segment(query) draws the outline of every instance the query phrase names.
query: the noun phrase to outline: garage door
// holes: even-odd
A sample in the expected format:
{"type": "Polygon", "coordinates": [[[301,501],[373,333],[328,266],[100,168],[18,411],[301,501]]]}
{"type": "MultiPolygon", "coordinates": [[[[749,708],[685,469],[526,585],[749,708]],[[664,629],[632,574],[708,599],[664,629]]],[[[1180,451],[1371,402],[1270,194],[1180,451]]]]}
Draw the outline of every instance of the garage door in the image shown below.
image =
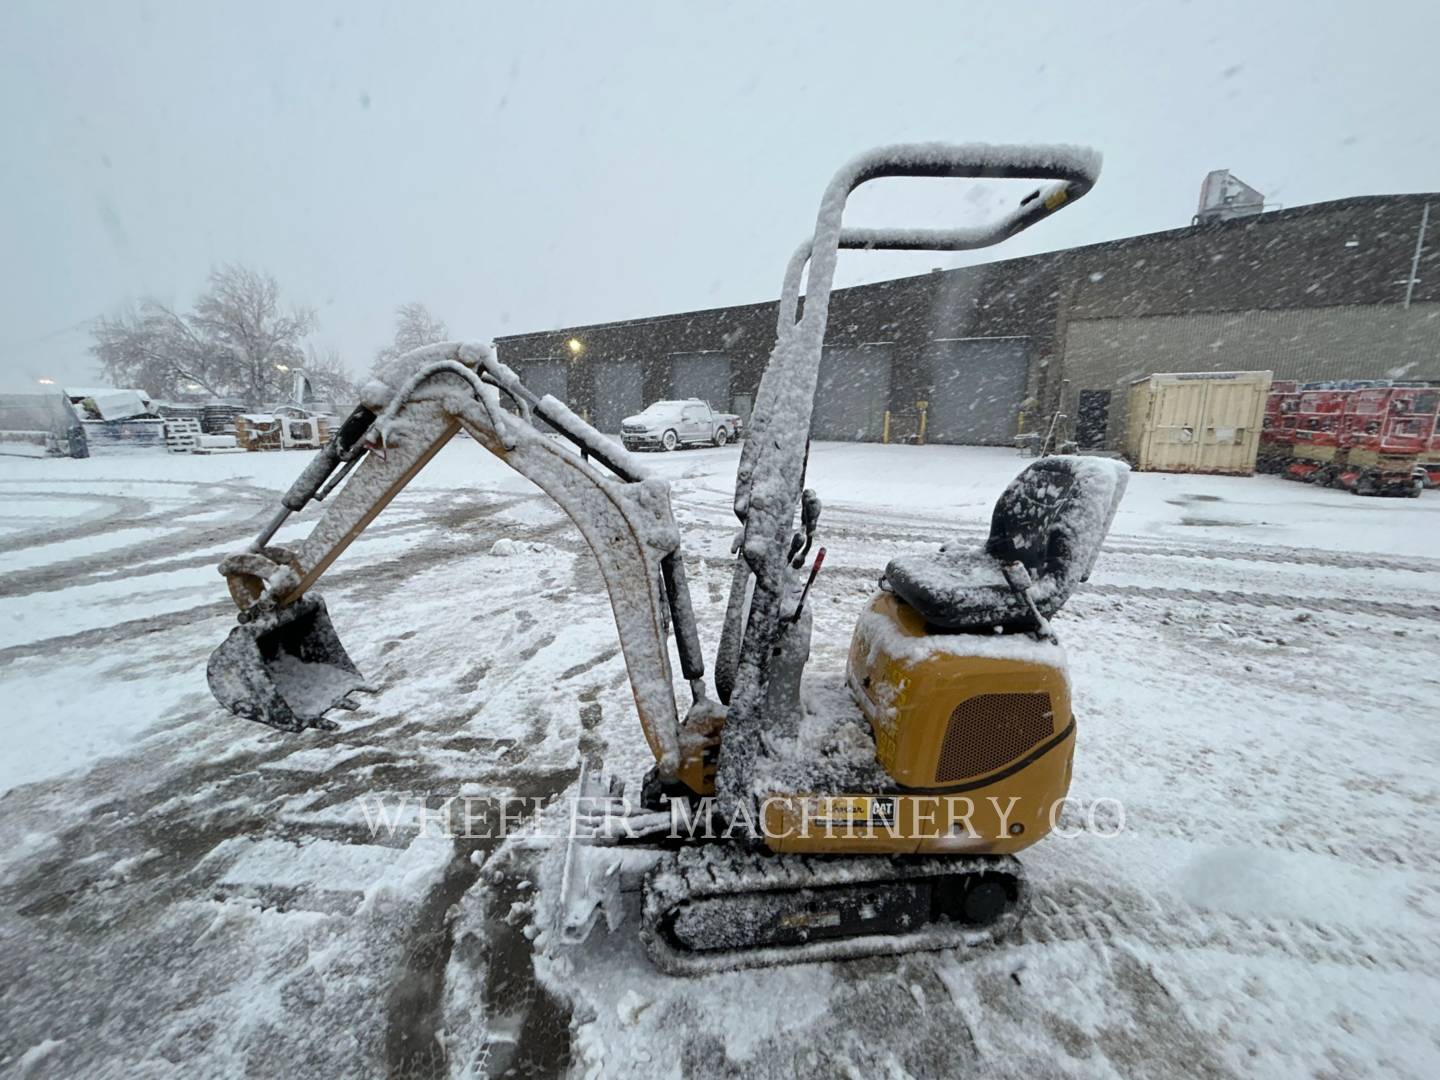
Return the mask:
{"type": "Polygon", "coordinates": [[[888,347],[827,347],[822,355],[811,432],[813,438],[822,440],[877,441],[883,436],[885,411],[888,406],[891,371],[891,353],[888,347]]]}
{"type": "Polygon", "coordinates": [[[1027,378],[1030,341],[1024,338],[993,338],[928,343],[923,353],[931,381],[926,438],[927,442],[978,445],[1009,445],[1014,435],[1027,378]]]}
{"type": "Polygon", "coordinates": [[[715,411],[730,412],[731,361],[727,356],[711,353],[698,354],[676,354],[671,357],[671,396],[676,399],[697,398],[707,402],[715,411]]]}
{"type": "MultiPolygon", "coordinates": [[[[565,361],[556,359],[521,361],[514,367],[522,383],[538,397],[550,395],[567,404],[568,373],[565,361]]],[[[541,422],[542,426],[548,429],[549,425],[541,422]]]]}
{"type": "Polygon", "coordinates": [[[644,382],[641,362],[637,360],[613,360],[598,362],[593,366],[594,394],[591,421],[596,428],[605,433],[616,434],[620,432],[623,419],[641,411],[645,404],[643,397],[644,382]]]}

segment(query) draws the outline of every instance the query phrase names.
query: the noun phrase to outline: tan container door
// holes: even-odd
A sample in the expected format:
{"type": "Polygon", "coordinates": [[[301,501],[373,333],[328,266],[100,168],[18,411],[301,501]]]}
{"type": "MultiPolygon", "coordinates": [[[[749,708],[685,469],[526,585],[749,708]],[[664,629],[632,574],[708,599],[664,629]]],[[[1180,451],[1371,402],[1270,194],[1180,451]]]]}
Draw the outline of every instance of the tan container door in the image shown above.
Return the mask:
{"type": "Polygon", "coordinates": [[[1190,471],[1194,466],[1198,438],[1197,421],[1203,401],[1206,383],[1179,383],[1156,380],[1151,385],[1150,429],[1146,438],[1146,459],[1140,467],[1158,471],[1190,471]]]}
{"type": "Polygon", "coordinates": [[[1250,474],[1253,470],[1258,444],[1260,420],[1256,410],[1257,401],[1263,411],[1264,387],[1260,383],[1248,380],[1206,382],[1201,409],[1203,424],[1198,434],[1192,467],[1205,472],[1250,474]]]}
{"type": "Polygon", "coordinates": [[[1133,442],[1137,467],[1143,470],[1243,474],[1253,473],[1268,384],[1268,372],[1259,377],[1183,379],[1156,377],[1132,389],[1132,409],[1143,408],[1144,427],[1133,442]]]}

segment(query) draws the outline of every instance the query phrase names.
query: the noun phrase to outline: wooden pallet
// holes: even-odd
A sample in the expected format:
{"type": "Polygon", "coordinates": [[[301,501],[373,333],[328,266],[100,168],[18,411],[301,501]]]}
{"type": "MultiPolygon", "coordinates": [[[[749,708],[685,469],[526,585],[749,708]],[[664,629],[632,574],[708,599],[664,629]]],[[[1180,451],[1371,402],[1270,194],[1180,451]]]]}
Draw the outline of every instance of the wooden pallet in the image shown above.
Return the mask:
{"type": "Polygon", "coordinates": [[[187,417],[174,417],[165,419],[164,436],[167,449],[171,452],[182,453],[194,453],[198,446],[201,433],[201,425],[198,419],[187,417]]]}

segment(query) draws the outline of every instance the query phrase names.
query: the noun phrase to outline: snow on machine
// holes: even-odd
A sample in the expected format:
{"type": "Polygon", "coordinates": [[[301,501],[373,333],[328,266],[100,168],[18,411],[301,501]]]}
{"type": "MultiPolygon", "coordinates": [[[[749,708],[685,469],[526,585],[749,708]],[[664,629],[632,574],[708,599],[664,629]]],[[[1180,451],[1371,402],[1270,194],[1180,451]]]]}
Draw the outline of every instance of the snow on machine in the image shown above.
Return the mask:
{"type": "Polygon", "coordinates": [[[871,150],[843,166],[824,192],[814,233],[794,252],[784,277],[776,342],[759,387],[738,468],[733,507],[739,521],[730,593],[709,683],[666,482],[551,396],[537,397],[482,345],[447,343],[411,351],[362,391],[362,402],[283,498],[280,512],[249,548],[221,562],[240,621],[209,661],[210,687],[228,710],[287,731],[335,725],[325,716],[364,684],[312,587],[338,555],[460,429],[542,488],[568,513],[594,552],[611,601],[639,724],[656,761],[636,801],[592,762],[582,769],[575,834],[566,850],[555,916],[562,939],[582,939],[625,890],[640,891],[641,935],[655,964],[674,973],[991,943],[1017,925],[1027,905],[1025,877],[1014,855],[1050,833],[1069,784],[1076,733],[1063,652],[1048,622],[1092,568],[1125,486],[1125,466],[1099,458],[1047,457],[1031,463],[1000,496],[985,544],[896,557],[857,622],[845,672],[807,671],[814,606],[807,601],[825,552],[815,545],[822,503],[804,484],[816,383],[839,249],[965,250],[997,244],[1084,196],[1099,175],[1099,155],[1071,147],[911,144],[871,150]],[[863,182],[896,176],[1033,179],[1047,182],[994,224],[954,229],[843,228],[845,200],[863,182]],[[307,536],[291,546],[270,542],[287,517],[316,499],[325,507],[307,536]],[[690,702],[677,705],[671,641],[690,702]],[[675,834],[676,818],[708,825],[675,834]]]}

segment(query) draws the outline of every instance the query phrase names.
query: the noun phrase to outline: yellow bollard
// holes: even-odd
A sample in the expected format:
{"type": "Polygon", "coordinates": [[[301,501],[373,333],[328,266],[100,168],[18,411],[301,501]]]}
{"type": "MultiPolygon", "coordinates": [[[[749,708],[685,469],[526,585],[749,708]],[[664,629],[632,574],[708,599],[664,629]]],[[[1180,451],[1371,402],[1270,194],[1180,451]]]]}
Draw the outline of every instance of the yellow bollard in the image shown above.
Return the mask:
{"type": "Polygon", "coordinates": [[[890,435],[891,415],[890,410],[886,409],[884,413],[882,436],[882,444],[888,444],[890,440],[890,435]]]}

